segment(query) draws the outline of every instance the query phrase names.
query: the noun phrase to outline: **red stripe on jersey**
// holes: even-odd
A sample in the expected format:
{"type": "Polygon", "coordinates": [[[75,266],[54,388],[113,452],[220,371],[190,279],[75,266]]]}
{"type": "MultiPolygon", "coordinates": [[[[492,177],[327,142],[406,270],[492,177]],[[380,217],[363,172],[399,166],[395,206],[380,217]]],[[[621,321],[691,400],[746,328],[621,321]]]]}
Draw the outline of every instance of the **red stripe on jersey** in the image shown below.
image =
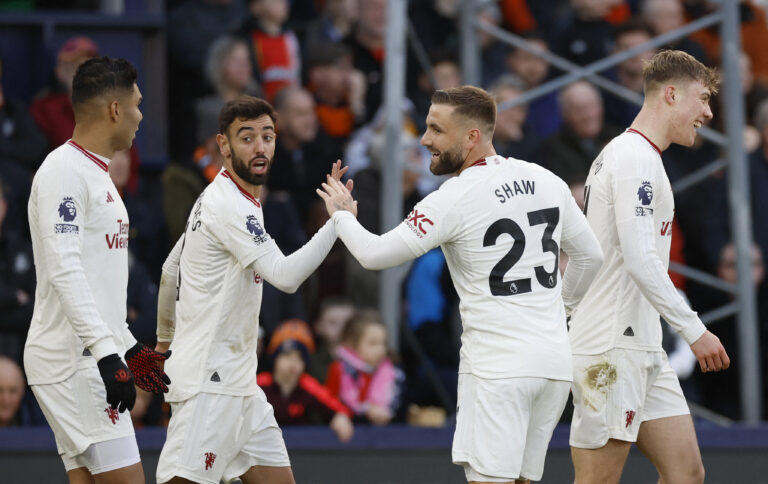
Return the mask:
{"type": "Polygon", "coordinates": [[[244,197],[260,208],[261,206],[259,201],[238,184],[236,180],[230,175],[226,169],[221,172],[221,175],[231,180],[236,186],[244,197]]]}
{"type": "Polygon", "coordinates": [[[77,143],[70,139],[67,143],[77,149],[106,172],[108,172],[108,165],[83,148],[77,143]]]}
{"type": "Polygon", "coordinates": [[[651,141],[648,137],[641,132],[632,128],[628,128],[627,131],[630,132],[635,133],[643,137],[661,156],[662,152],[656,144],[651,141]]]}
{"type": "Polygon", "coordinates": [[[485,158],[483,158],[476,161],[467,167],[467,168],[477,166],[483,166],[487,165],[485,158]]]}

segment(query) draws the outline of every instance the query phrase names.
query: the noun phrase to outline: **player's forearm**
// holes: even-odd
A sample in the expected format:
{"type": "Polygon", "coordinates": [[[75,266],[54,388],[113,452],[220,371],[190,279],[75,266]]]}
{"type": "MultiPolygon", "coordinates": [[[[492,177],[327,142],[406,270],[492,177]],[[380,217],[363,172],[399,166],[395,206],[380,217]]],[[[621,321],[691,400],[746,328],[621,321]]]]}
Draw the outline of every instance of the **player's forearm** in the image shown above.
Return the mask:
{"type": "Polygon", "coordinates": [[[83,268],[80,255],[79,240],[75,237],[66,239],[51,237],[45,237],[43,241],[43,249],[46,254],[48,277],[53,289],[57,294],[65,314],[74,331],[91,353],[97,360],[114,353],[118,352],[114,337],[110,329],[99,313],[83,268]]]}
{"type": "Polygon", "coordinates": [[[402,239],[394,230],[380,236],[367,231],[349,211],[338,211],[333,214],[332,220],[336,225],[336,231],[348,249],[364,268],[370,270],[381,270],[396,266],[412,260],[415,256],[402,239]]]}
{"type": "Polygon", "coordinates": [[[562,295],[565,306],[568,313],[577,307],[602,266],[604,256],[599,243],[592,230],[588,229],[569,239],[562,239],[561,244],[569,259],[567,267],[563,278],[562,295]]]}
{"type": "Polygon", "coordinates": [[[294,293],[298,288],[317,268],[329,253],[336,239],[336,232],[333,223],[329,221],[302,247],[288,256],[284,256],[277,248],[268,256],[259,257],[253,264],[253,268],[271,284],[283,292],[294,293]]]}
{"type": "Polygon", "coordinates": [[[644,296],[660,314],[681,336],[689,344],[695,342],[706,330],[696,313],[692,311],[677,291],[656,251],[653,233],[653,225],[651,220],[646,221],[639,217],[637,219],[617,224],[618,233],[624,260],[625,268],[644,296]]]}
{"type": "Polygon", "coordinates": [[[175,328],[175,307],[177,292],[177,280],[180,261],[180,257],[184,240],[184,234],[178,240],[164,262],[162,269],[161,278],[158,290],[157,329],[157,338],[158,342],[169,342],[173,339],[175,328]]]}

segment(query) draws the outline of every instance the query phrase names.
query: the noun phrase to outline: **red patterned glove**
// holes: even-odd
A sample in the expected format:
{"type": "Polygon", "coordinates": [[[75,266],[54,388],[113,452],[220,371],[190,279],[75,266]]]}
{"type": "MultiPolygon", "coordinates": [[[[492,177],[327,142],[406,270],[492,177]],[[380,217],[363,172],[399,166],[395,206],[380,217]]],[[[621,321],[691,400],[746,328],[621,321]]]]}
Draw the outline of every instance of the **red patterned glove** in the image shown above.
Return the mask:
{"type": "Polygon", "coordinates": [[[156,364],[169,358],[171,354],[170,350],[164,353],[159,353],[140,343],[137,343],[125,353],[125,360],[134,377],[136,385],[143,390],[157,394],[169,392],[167,385],[172,382],[165,372],[156,364]]]}

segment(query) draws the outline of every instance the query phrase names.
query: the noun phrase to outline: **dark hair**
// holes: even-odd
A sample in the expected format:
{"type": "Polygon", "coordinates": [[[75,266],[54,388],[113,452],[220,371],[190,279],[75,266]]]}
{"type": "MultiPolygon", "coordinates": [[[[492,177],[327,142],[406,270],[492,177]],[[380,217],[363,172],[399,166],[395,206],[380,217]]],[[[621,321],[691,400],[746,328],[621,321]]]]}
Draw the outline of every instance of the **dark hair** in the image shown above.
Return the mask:
{"type": "Polygon", "coordinates": [[[716,94],[718,90],[719,78],[718,72],[714,69],[706,66],[689,54],[678,50],[665,50],[656,54],[649,60],[645,62],[643,70],[644,89],[646,93],[657,88],[663,83],[675,80],[699,81],[710,90],[711,94],[716,94]]]}
{"type": "Polygon", "coordinates": [[[346,56],[351,59],[352,53],[350,47],[345,44],[333,42],[324,42],[319,44],[311,46],[307,49],[305,62],[308,69],[316,67],[338,65],[346,56]]]}
{"type": "Polygon", "coordinates": [[[124,59],[117,59],[104,56],[87,60],[78,67],[73,80],[72,89],[72,103],[74,108],[94,98],[115,90],[121,90],[132,91],[137,79],[137,72],[131,63],[124,59]]]}
{"type": "Polygon", "coordinates": [[[343,330],[341,339],[343,343],[353,347],[357,346],[362,338],[367,327],[378,325],[386,329],[386,325],[382,319],[380,314],[377,310],[371,309],[358,309],[345,325],[343,330]]]}
{"type": "Polygon", "coordinates": [[[219,133],[226,135],[229,127],[235,120],[240,119],[250,120],[258,118],[263,115],[268,115],[275,124],[276,120],[274,110],[272,106],[265,100],[251,96],[243,95],[234,100],[228,102],[222,109],[219,116],[219,133]]]}
{"type": "Polygon", "coordinates": [[[495,131],[496,115],[496,104],[493,98],[489,93],[479,87],[467,86],[458,87],[435,91],[432,96],[431,100],[432,104],[442,104],[451,106],[455,108],[454,114],[464,117],[479,123],[482,130],[487,134],[491,134],[495,131]]]}
{"type": "Polygon", "coordinates": [[[650,26],[645,21],[640,18],[632,17],[614,28],[614,40],[628,33],[637,32],[645,32],[650,38],[654,37],[654,33],[650,26]]]}

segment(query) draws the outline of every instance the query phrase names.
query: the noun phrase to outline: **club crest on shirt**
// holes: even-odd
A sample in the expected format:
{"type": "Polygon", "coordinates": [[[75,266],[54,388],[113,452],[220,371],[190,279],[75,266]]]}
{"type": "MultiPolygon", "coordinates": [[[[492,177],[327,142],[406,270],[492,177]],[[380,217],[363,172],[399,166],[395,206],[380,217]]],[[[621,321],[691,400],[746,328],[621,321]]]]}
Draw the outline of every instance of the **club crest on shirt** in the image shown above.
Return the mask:
{"type": "Polygon", "coordinates": [[[61,218],[66,222],[70,222],[74,220],[77,215],[75,203],[71,197],[64,197],[58,208],[58,213],[60,218],[61,218]]]}
{"type": "Polygon", "coordinates": [[[248,215],[246,218],[246,228],[250,234],[254,235],[253,239],[256,244],[260,244],[265,242],[269,239],[263,228],[260,224],[258,218],[254,215],[248,215]]]}
{"type": "Polygon", "coordinates": [[[653,191],[651,183],[648,181],[643,181],[637,192],[638,198],[642,205],[646,206],[650,205],[653,197],[653,191]]]}

